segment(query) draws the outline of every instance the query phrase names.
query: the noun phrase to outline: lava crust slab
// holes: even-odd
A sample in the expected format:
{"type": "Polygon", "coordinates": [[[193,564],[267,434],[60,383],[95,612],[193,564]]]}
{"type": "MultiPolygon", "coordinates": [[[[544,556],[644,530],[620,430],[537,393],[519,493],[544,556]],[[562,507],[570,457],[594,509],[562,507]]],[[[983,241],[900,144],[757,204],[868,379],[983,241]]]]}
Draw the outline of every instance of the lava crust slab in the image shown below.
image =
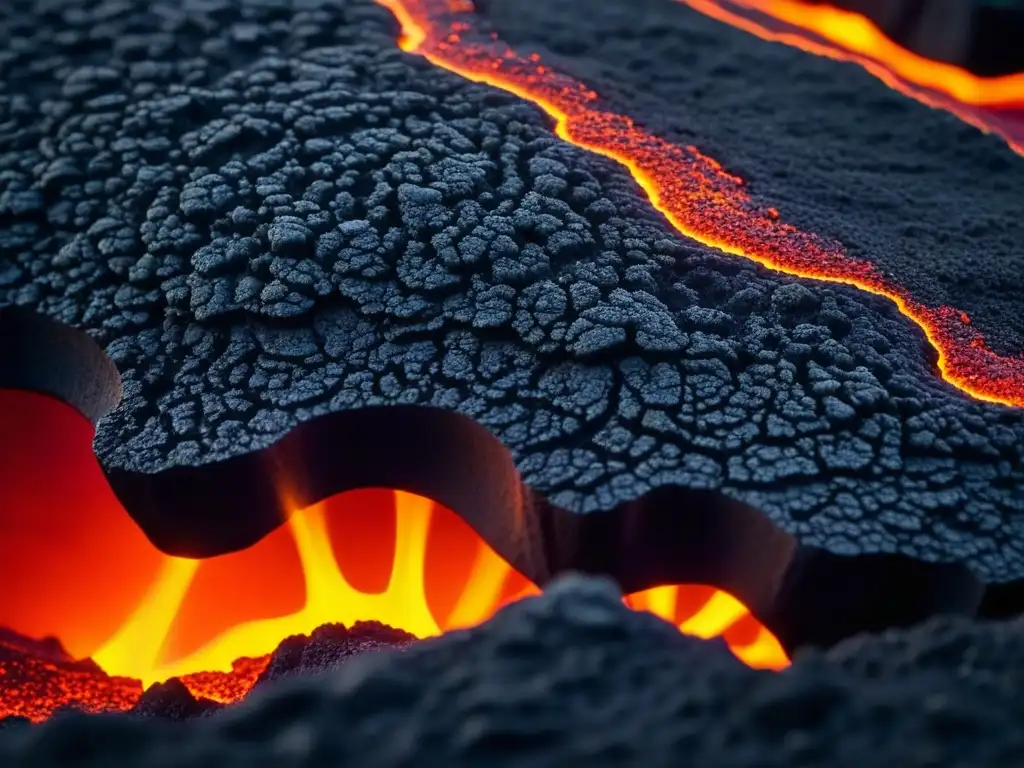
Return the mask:
{"type": "Polygon", "coordinates": [[[23,768],[81,766],[84,753],[104,768],[155,766],[358,766],[367,768],[415,765],[514,767],[703,765],[725,768],[862,768],[866,765],[981,767],[1014,765],[1022,750],[1024,627],[1019,623],[981,624],[962,619],[936,620],[926,627],[849,641],[827,653],[805,653],[784,673],[756,672],[740,664],[721,643],[690,639],[654,616],[625,609],[610,582],[567,577],[542,596],[512,605],[481,626],[419,643],[400,653],[385,651],[355,658],[334,671],[269,686],[239,705],[189,723],[169,723],[127,715],[62,715],[36,727],[0,729],[0,761],[23,768]]]}
{"type": "MultiPolygon", "coordinates": [[[[826,571],[845,597],[876,601],[853,562],[876,563],[877,589],[914,584],[900,558],[955,563],[956,578],[922,576],[922,593],[945,594],[937,609],[971,611],[979,596],[958,568],[995,583],[1024,577],[1024,417],[1019,410],[972,401],[938,378],[925,337],[889,303],[861,292],[788,278],[682,238],[654,209],[624,168],[554,138],[549,121],[532,105],[399,52],[395,19],[368,0],[11,1],[1,8],[0,302],[10,327],[33,328],[33,345],[13,350],[18,366],[0,364],[0,384],[65,391],[44,365],[51,329],[35,315],[86,331],[111,357],[123,382],[123,400],[98,422],[95,449],[116,493],[157,546],[175,554],[207,555],[248,546],[278,524],[283,507],[360,485],[382,485],[429,495],[468,518],[497,549],[538,584],[565,566],[612,572],[644,561],[632,539],[662,542],[663,571],[619,578],[628,591],[667,576],[729,588],[761,617],[826,571]],[[663,518],[674,508],[676,530],[638,533],[650,498],[663,518]],[[678,550],[688,540],[720,564],[690,563],[678,550]],[[624,529],[611,526],[608,510],[622,511],[624,529]]],[[[942,237],[954,243],[927,264],[937,286],[968,221],[979,249],[975,279],[990,265],[994,306],[1009,306],[997,279],[1020,281],[1007,246],[1022,226],[1002,185],[1020,177],[1007,150],[940,115],[926,115],[849,70],[773,47],[765,55],[792,74],[807,73],[788,96],[783,85],[770,92],[778,103],[742,95],[768,67],[743,52],[761,46],[675,6],[633,3],[618,56],[643,63],[646,50],[661,57],[645,83],[697,106],[670,126],[737,170],[797,221],[884,251],[925,257],[942,237]],[[832,135],[810,117],[827,106],[826,126],[862,118],[863,101],[842,102],[863,89],[886,129],[893,111],[920,133],[919,147],[896,159],[876,140],[877,171],[844,169],[841,152],[869,133],[832,135]],[[735,61],[712,64],[700,58],[719,45],[738,47],[735,61]],[[971,194],[931,186],[944,178],[977,184],[971,194]],[[871,203],[842,190],[836,177],[871,191],[871,203]],[[918,251],[897,224],[916,219],[918,251]],[[757,120],[740,119],[742,107],[756,100],[757,120]]],[[[116,397],[117,375],[82,365],[89,408],[116,397]]],[[[634,85],[610,63],[617,85],[584,56],[574,59],[613,100],[634,85]]],[[[551,36],[567,33],[563,4],[551,3],[551,36]]],[[[613,15],[597,3],[579,24],[602,25],[613,15]]],[[[1013,321],[1004,320],[1006,344],[1016,343],[1013,321]]],[[[591,25],[574,35],[586,51],[591,25]]]]}

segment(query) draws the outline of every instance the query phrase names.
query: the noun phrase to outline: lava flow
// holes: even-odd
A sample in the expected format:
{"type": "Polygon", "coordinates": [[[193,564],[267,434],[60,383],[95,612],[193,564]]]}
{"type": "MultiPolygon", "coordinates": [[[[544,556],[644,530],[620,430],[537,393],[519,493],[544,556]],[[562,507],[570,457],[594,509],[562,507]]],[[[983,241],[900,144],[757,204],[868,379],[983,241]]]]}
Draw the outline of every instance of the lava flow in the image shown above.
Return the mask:
{"type": "Polygon", "coordinates": [[[804,0],[677,0],[699,12],[766,40],[785,44],[815,55],[857,64],[891,88],[932,107],[946,110],[979,129],[999,135],[1018,153],[1024,154],[1024,73],[992,77],[981,77],[955,65],[931,60],[905,49],[890,39],[873,21],[858,13],[804,0]]]}
{"type": "MultiPolygon", "coordinates": [[[[226,704],[244,697],[260,676],[282,640],[326,625],[376,621],[423,638],[481,623],[504,605],[539,589],[507,564],[459,516],[416,495],[379,489],[346,493],[294,514],[289,522],[248,550],[202,561],[165,556],[152,547],[113,496],[91,449],[91,426],[70,407],[42,395],[0,390],[0,421],[5,425],[0,450],[0,583],[5,585],[0,602],[0,717],[17,714],[39,722],[64,705],[95,711],[132,709],[147,685],[178,676],[194,696],[226,704]]],[[[708,587],[667,585],[626,597],[628,606],[653,612],[700,638],[722,636],[738,657],[754,667],[779,669],[789,662],[775,638],[734,598],[708,587]]]]}
{"type": "Polygon", "coordinates": [[[544,65],[536,53],[524,58],[495,38],[474,33],[475,10],[471,0],[376,0],[394,14],[401,27],[399,46],[405,51],[422,55],[435,65],[473,81],[491,85],[534,103],[554,119],[556,134],[564,140],[624,165],[655,206],[683,236],[789,275],[848,285],[893,301],[901,313],[917,323],[937,352],[939,373],[948,382],[975,399],[1012,406],[1024,406],[1024,356],[1003,357],[988,348],[965,312],[946,306],[931,308],[919,303],[872,264],[849,256],[842,245],[781,222],[778,210],[758,208],[741,180],[691,146],[681,147],[646,132],[629,117],[601,109],[598,95],[581,83],[544,65]]]}

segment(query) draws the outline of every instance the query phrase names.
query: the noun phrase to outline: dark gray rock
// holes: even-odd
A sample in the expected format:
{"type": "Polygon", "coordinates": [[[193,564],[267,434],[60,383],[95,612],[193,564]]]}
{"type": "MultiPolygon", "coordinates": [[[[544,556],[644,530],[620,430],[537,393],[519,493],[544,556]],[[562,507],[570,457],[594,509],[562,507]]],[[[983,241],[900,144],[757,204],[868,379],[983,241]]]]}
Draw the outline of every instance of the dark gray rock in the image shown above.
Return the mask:
{"type": "Polygon", "coordinates": [[[1024,743],[1017,724],[1024,713],[1020,690],[1024,637],[1020,622],[995,626],[943,619],[913,631],[855,640],[827,655],[808,654],[783,673],[755,672],[740,664],[721,643],[690,639],[655,617],[626,610],[612,584],[569,577],[541,597],[510,606],[481,627],[417,644],[402,653],[369,654],[330,672],[271,685],[242,704],[201,720],[175,725],[129,716],[63,716],[36,727],[0,731],[0,756],[6,765],[54,768],[70,765],[136,766],[390,766],[411,765],[482,766],[654,766],[690,765],[798,768],[871,765],[992,767],[1013,764],[1024,743]]]}
{"type": "Polygon", "coordinates": [[[134,715],[142,717],[159,717],[174,721],[179,721],[208,715],[224,706],[217,702],[204,698],[196,698],[184,684],[175,677],[165,682],[153,684],[143,692],[132,711],[134,715]]]}
{"type": "MultiPolygon", "coordinates": [[[[908,49],[930,59],[956,64],[985,77],[996,77],[1024,71],[1024,52],[1017,42],[1024,31],[1024,4],[1018,0],[943,0],[939,2],[919,2],[915,0],[828,0],[828,4],[860,13],[875,22],[889,37],[908,49]]],[[[811,0],[817,4],[825,4],[825,0],[811,0]]]]}
{"type": "Polygon", "coordinates": [[[284,639],[277,647],[264,671],[256,681],[254,688],[261,687],[288,677],[303,676],[329,671],[358,656],[383,650],[404,649],[416,640],[415,636],[401,630],[375,622],[357,622],[350,628],[337,624],[327,624],[316,629],[308,636],[298,635],[284,639]]]}

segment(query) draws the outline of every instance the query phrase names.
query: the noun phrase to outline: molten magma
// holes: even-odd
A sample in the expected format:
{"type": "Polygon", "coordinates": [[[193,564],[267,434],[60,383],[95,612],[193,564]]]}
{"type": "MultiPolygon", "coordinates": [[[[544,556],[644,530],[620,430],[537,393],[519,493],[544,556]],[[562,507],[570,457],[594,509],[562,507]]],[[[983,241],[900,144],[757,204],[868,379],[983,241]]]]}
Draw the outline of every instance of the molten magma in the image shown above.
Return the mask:
{"type": "Polygon", "coordinates": [[[887,298],[922,329],[937,353],[939,372],[947,382],[979,400],[1014,406],[1024,406],[1024,356],[1002,356],[989,349],[965,312],[946,306],[928,307],[918,302],[872,263],[849,256],[841,244],[782,223],[778,210],[759,206],[745,188],[745,182],[691,146],[678,146],[645,131],[630,118],[602,108],[598,95],[581,83],[544,65],[538,55],[521,56],[493,36],[474,32],[475,13],[471,0],[376,0],[394,13],[402,28],[399,46],[469,80],[489,84],[532,102],[553,118],[559,138],[624,165],[655,206],[681,234],[704,244],[786,274],[854,287],[887,298]]]}
{"type": "MultiPolygon", "coordinates": [[[[294,514],[287,524],[245,551],[201,561],[165,556],[151,546],[114,498],[91,449],[91,426],[69,407],[41,395],[0,390],[0,423],[4,424],[0,453],[0,585],[0,717],[17,713],[38,721],[69,702],[91,711],[132,708],[146,685],[178,676],[196,696],[229,703],[245,695],[266,667],[270,655],[282,640],[329,623],[382,622],[423,638],[480,623],[504,605],[539,590],[506,563],[459,516],[418,496],[379,488],[346,493],[294,514]],[[17,637],[59,639],[58,643],[24,645],[17,637]]],[[[754,667],[780,669],[789,663],[776,639],[734,598],[706,586],[664,586],[626,597],[627,605],[660,615],[690,634],[708,638],[722,636],[738,657],[754,667]]]]}
{"type": "MultiPolygon", "coordinates": [[[[146,685],[200,671],[229,671],[238,658],[267,655],[287,636],[309,633],[323,624],[340,623],[350,626],[358,621],[375,620],[425,639],[454,628],[473,626],[490,617],[508,598],[506,582],[517,573],[478,537],[470,570],[457,585],[455,604],[440,622],[428,602],[426,575],[427,542],[434,517],[441,512],[430,500],[407,493],[384,491],[385,501],[394,500],[395,538],[384,588],[380,591],[365,591],[352,585],[341,571],[328,526],[327,502],[293,514],[286,527],[295,543],[305,592],[300,610],[285,615],[240,622],[221,632],[195,650],[168,660],[164,648],[197,574],[206,562],[167,556],[146,597],[115,635],[91,656],[107,673],[139,679],[146,685]]],[[[381,505],[380,493],[350,494],[372,508],[353,509],[348,526],[373,525],[372,515],[390,511],[381,505]]],[[[536,588],[520,576],[514,597],[537,593],[536,588]]]]}
{"type": "Polygon", "coordinates": [[[870,19],[855,12],[801,0],[678,0],[699,12],[766,40],[782,43],[816,55],[857,64],[891,88],[930,106],[946,110],[982,130],[1001,135],[1017,153],[1024,153],[1024,128],[1020,116],[1024,109],[1024,73],[993,77],[981,77],[955,65],[931,60],[907,50],[893,41],[870,19]]]}

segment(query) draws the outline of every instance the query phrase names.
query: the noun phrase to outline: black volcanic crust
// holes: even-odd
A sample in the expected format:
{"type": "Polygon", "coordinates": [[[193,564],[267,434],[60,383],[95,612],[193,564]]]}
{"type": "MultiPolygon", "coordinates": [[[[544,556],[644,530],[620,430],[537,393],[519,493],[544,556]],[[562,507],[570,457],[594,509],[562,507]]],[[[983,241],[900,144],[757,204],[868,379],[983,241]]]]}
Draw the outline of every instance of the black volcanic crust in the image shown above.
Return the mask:
{"type": "MultiPolygon", "coordinates": [[[[415,491],[426,473],[415,459],[426,456],[447,470],[430,476],[446,490],[479,489],[477,518],[494,498],[516,513],[538,497],[520,492],[518,477],[570,517],[616,508],[664,487],[688,488],[676,538],[731,498],[757,510],[805,546],[840,554],[889,553],[968,564],[989,582],[1024,577],[1021,485],[1024,480],[1024,418],[1019,411],[972,402],[938,379],[925,338],[887,303],[858,292],[787,279],[678,237],[622,168],[556,140],[537,109],[397,51],[394,19],[367,0],[190,0],[21,2],[1,7],[0,305],[16,305],[88,331],[109,353],[124,379],[124,400],[98,426],[95,450],[125,505],[159,547],[208,553],[251,543],[277,521],[270,491],[281,484],[330,491],[372,482],[415,491]],[[510,452],[505,462],[466,471],[462,461],[486,454],[485,430],[510,452]],[[314,434],[267,455],[298,423],[314,434]],[[356,478],[388,450],[407,459],[356,478]],[[317,477],[282,476],[305,466],[315,466],[317,477]]],[[[694,52],[644,38],[654,7],[635,2],[631,41],[612,57],[658,50],[662,66],[646,83],[658,93],[704,94],[685,122],[712,154],[742,173],[799,223],[836,226],[867,249],[891,243],[892,220],[911,210],[930,239],[931,202],[958,210],[941,221],[954,241],[969,218],[986,264],[1011,264],[1004,243],[1019,225],[996,185],[1016,178],[1009,154],[942,116],[925,116],[849,70],[850,93],[870,93],[850,107],[831,99],[827,126],[858,120],[865,102],[912,116],[924,138],[883,175],[853,172],[837,159],[861,134],[832,134],[806,118],[824,102],[820,85],[741,121],[742,85],[766,68],[741,53],[709,82],[694,52]],[[794,152],[786,171],[810,186],[760,172],[784,150],[794,152]],[[870,191],[840,201],[840,175],[870,191]],[[940,179],[961,178],[982,185],[968,195],[940,179]]],[[[700,26],[704,45],[760,46],[665,3],[658,38],[686,35],[667,19],[700,26]]],[[[830,81],[831,66],[773,48],[777,60],[830,81]]],[[[521,526],[558,527],[537,514],[516,518],[521,526]]],[[[552,4],[552,30],[564,30],[564,5],[552,4]]],[[[596,25],[612,18],[599,2],[586,14],[596,25]]],[[[592,84],[620,95],[602,75],[592,84]]],[[[584,54],[572,64],[597,72],[584,54]]]]}
{"type": "Polygon", "coordinates": [[[420,643],[401,653],[384,652],[354,659],[333,672],[274,684],[240,705],[193,722],[172,724],[125,715],[100,716],[62,715],[40,726],[0,729],[0,761],[23,768],[60,768],[89,762],[109,768],[160,766],[357,766],[364,768],[413,765],[513,767],[701,765],[728,768],[861,768],[872,765],[984,768],[1017,764],[1022,748],[1024,628],[1019,623],[981,624],[942,619],[912,631],[853,640],[825,655],[807,654],[784,673],[756,672],[740,664],[722,644],[691,639],[657,618],[625,609],[611,584],[570,577],[542,597],[513,605],[479,628],[420,643]]]}
{"type": "Polygon", "coordinates": [[[993,349],[1008,355],[1024,354],[1024,307],[1019,279],[1024,269],[1024,218],[1017,213],[1024,182],[1024,161],[997,137],[985,135],[944,111],[932,109],[894,91],[856,65],[815,56],[785,45],[770,43],[697,13],[679,0],[640,0],[636,3],[599,3],[581,20],[572,0],[556,0],[523,8],[514,0],[480,0],[478,6],[490,25],[514,48],[542,51],[551,64],[594,87],[611,110],[630,115],[649,130],[676,143],[693,144],[748,181],[755,196],[781,212],[783,220],[845,245],[849,254],[872,262],[926,306],[951,306],[968,313],[993,349]]]}

